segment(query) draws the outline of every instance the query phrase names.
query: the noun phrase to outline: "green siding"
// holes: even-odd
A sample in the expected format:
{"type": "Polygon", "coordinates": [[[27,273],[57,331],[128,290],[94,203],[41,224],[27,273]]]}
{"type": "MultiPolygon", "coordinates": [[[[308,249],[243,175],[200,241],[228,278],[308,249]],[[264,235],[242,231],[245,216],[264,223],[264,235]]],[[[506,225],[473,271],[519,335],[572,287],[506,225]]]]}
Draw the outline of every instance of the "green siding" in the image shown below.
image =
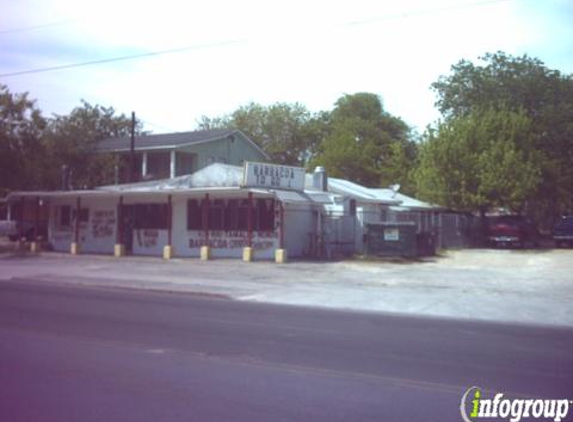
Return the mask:
{"type": "Polygon", "coordinates": [[[234,134],[234,142],[227,138],[220,139],[177,149],[181,151],[197,154],[196,167],[195,171],[203,168],[215,162],[219,162],[238,166],[242,165],[244,161],[261,161],[266,162],[268,160],[262,152],[255,147],[240,134],[234,134]]]}

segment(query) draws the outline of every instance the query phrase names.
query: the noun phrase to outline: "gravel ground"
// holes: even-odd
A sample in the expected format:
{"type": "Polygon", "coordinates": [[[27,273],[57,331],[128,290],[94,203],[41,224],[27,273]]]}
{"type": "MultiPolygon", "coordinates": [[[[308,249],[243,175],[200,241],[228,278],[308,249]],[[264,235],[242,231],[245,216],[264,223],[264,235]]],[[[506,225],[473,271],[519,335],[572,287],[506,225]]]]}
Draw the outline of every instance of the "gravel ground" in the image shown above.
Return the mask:
{"type": "Polygon", "coordinates": [[[25,278],[48,282],[69,283],[96,286],[145,289],[223,295],[234,299],[286,304],[459,318],[465,318],[512,322],[573,326],[573,249],[545,249],[533,251],[476,249],[446,252],[443,256],[419,262],[344,261],[340,262],[292,262],[282,265],[266,262],[245,263],[239,260],[216,260],[205,262],[195,259],[175,259],[167,262],[159,258],[130,257],[118,259],[108,256],[86,255],[74,256],[59,253],[15,254],[5,249],[0,254],[0,279],[25,278]]]}

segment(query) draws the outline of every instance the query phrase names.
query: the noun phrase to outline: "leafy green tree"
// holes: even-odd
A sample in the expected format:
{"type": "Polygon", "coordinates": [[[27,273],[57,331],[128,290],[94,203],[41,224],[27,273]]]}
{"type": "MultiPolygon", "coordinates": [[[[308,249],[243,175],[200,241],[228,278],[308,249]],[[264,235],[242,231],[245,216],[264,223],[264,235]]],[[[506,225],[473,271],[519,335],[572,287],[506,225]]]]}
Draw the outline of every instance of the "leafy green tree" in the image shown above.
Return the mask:
{"type": "Polygon", "coordinates": [[[293,104],[278,103],[267,107],[254,103],[241,107],[229,115],[215,118],[202,117],[199,123],[199,129],[230,128],[240,129],[269,154],[272,162],[290,165],[305,166],[310,170],[318,165],[325,166],[330,176],[343,177],[370,186],[385,186],[397,182],[403,185],[406,191],[413,191],[413,186],[409,173],[415,161],[416,145],[411,139],[410,129],[402,120],[384,111],[381,100],[377,95],[368,93],[358,93],[353,95],[345,95],[337,101],[333,110],[311,113],[303,106],[297,103],[293,104]]]}
{"type": "Polygon", "coordinates": [[[501,52],[486,55],[482,58],[482,64],[477,65],[463,59],[453,66],[451,74],[441,77],[432,86],[439,96],[436,104],[447,120],[467,116],[478,110],[486,108],[524,112],[531,122],[531,133],[533,142],[526,145],[518,144],[517,148],[528,154],[527,148],[541,152],[539,157],[542,175],[536,191],[531,193],[529,212],[549,225],[552,218],[561,213],[573,211],[573,77],[548,68],[539,60],[526,56],[514,57],[501,52]]]}
{"type": "Polygon", "coordinates": [[[418,144],[413,141],[405,141],[403,142],[395,142],[390,145],[387,152],[386,157],[380,169],[380,185],[386,187],[396,183],[400,184],[400,192],[410,195],[414,195],[416,188],[413,172],[417,164],[418,152],[418,144]]]}
{"type": "Polygon", "coordinates": [[[418,193],[421,198],[453,208],[466,211],[479,210],[482,216],[492,207],[503,207],[518,212],[522,212],[540,183],[541,167],[538,153],[529,147],[534,141],[531,135],[531,121],[525,114],[504,110],[487,109],[482,111],[475,111],[464,116],[452,118],[440,124],[436,130],[430,130],[420,146],[419,165],[414,173],[418,193]]]}
{"type": "Polygon", "coordinates": [[[13,94],[5,85],[0,85],[0,197],[10,191],[24,189],[37,189],[42,187],[43,176],[42,171],[44,164],[44,151],[41,139],[46,123],[34,101],[28,98],[28,94],[13,94]]]}
{"type": "MultiPolygon", "coordinates": [[[[72,172],[72,184],[74,188],[92,187],[103,184],[112,183],[114,179],[115,167],[119,163],[109,154],[102,154],[97,152],[97,143],[105,138],[129,136],[131,128],[131,118],[124,115],[117,115],[113,107],[94,106],[82,100],[82,106],[74,108],[69,115],[58,115],[50,120],[43,141],[50,161],[48,180],[52,188],[59,188],[61,179],[61,167],[66,164],[72,172]]],[[[137,123],[137,132],[141,126],[137,123]]]]}
{"type": "Polygon", "coordinates": [[[373,157],[378,157],[381,153],[381,148],[374,143],[359,137],[355,134],[359,131],[354,125],[360,122],[347,120],[342,123],[334,124],[332,131],[322,142],[320,146],[319,153],[311,163],[311,168],[319,165],[325,167],[329,176],[349,179],[360,184],[374,186],[378,184],[379,174],[376,161],[373,157]]]}
{"type": "Polygon", "coordinates": [[[408,188],[408,172],[415,160],[416,148],[407,125],[400,119],[383,110],[382,102],[378,96],[370,93],[359,93],[351,95],[345,95],[338,100],[331,114],[326,135],[319,146],[318,152],[311,164],[324,166],[331,176],[346,178],[368,186],[386,186],[397,182],[408,188]]]}
{"type": "Polygon", "coordinates": [[[202,117],[198,124],[200,129],[228,128],[239,129],[247,135],[268,154],[273,162],[288,165],[303,165],[311,149],[308,143],[308,136],[312,133],[307,125],[311,119],[311,113],[302,105],[298,103],[293,104],[277,103],[267,107],[256,103],[252,103],[241,107],[229,115],[215,118],[202,117]]]}

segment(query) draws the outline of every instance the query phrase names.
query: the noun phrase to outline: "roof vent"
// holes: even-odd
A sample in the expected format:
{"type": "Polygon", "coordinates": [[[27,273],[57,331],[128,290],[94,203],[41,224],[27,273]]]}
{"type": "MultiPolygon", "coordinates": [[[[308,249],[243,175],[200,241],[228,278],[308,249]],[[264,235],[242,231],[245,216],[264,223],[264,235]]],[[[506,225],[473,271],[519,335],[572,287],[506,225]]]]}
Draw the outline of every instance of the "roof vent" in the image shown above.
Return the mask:
{"type": "Polygon", "coordinates": [[[314,171],[313,176],[313,188],[326,192],[328,183],[327,182],[327,176],[325,168],[321,166],[317,166],[314,171]]]}

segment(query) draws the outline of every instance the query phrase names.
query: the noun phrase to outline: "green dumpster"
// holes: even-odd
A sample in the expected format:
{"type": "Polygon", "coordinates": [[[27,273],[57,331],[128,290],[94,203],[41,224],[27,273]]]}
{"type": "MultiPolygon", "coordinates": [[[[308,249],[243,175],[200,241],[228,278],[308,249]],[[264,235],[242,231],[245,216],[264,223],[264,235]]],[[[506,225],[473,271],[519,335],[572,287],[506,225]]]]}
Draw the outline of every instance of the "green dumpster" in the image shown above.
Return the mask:
{"type": "Polygon", "coordinates": [[[370,255],[394,257],[417,257],[417,247],[416,226],[414,222],[395,222],[393,223],[387,222],[385,223],[372,223],[366,224],[365,243],[365,248],[366,254],[370,255]]]}

